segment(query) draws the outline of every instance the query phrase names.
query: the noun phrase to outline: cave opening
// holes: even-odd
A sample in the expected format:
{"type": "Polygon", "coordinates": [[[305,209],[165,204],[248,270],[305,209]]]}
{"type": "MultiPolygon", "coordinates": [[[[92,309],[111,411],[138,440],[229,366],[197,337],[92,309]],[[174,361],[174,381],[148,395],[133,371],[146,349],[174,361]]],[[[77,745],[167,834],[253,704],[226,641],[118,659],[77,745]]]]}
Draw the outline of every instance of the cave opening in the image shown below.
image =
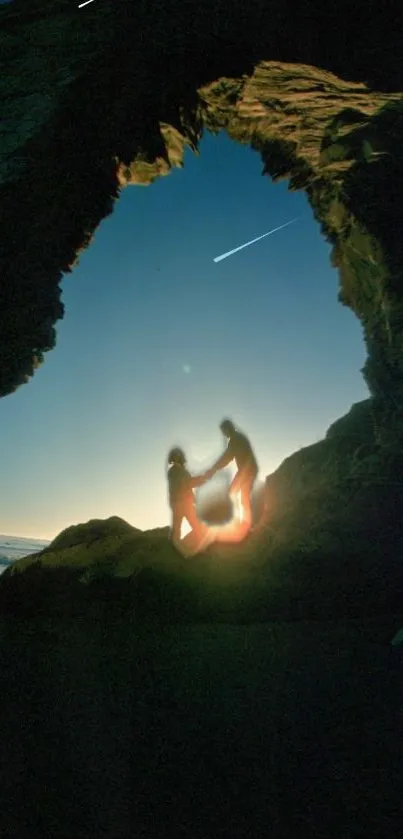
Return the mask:
{"type": "MultiPolygon", "coordinates": [[[[202,320],[226,413],[232,410],[240,424],[251,425],[235,383],[222,390],[229,368],[250,384],[250,371],[261,367],[249,401],[266,421],[262,451],[277,437],[270,423],[283,429],[295,411],[292,386],[279,371],[290,354],[309,417],[320,425],[308,431],[317,439],[332,419],[369,391],[378,444],[399,439],[397,418],[403,401],[401,274],[403,244],[399,232],[399,204],[403,188],[402,95],[390,45],[396,36],[392,11],[379,13],[375,24],[363,20],[358,7],[346,33],[334,27],[334,13],[313,4],[316,37],[303,11],[290,13],[286,3],[275,12],[260,0],[248,7],[248,28],[243,3],[236,3],[231,21],[225,4],[214,0],[176,17],[175,3],[162,3],[157,17],[148,3],[140,4],[134,19],[130,2],[93,4],[78,12],[62,0],[44,6],[20,1],[1,11],[6,82],[18,70],[1,129],[5,152],[1,164],[1,239],[4,244],[0,309],[0,395],[9,395],[3,416],[28,437],[25,416],[35,423],[38,454],[64,429],[60,451],[69,452],[69,476],[93,457],[75,504],[98,478],[104,509],[111,500],[95,451],[102,451],[102,433],[82,417],[72,381],[80,371],[83,392],[90,395],[100,418],[113,417],[117,429],[127,415],[132,424],[158,435],[155,424],[145,421],[143,401],[124,406],[127,395],[117,397],[118,372],[125,368],[129,383],[148,369],[147,408],[155,418],[160,412],[158,398],[188,399],[203,366],[177,343],[177,383],[171,384],[172,363],[155,355],[166,325],[194,346],[197,316],[202,320]],[[212,207],[196,221],[200,192],[196,188],[187,213],[166,201],[165,219],[155,241],[152,216],[141,240],[157,258],[167,247],[166,230],[175,231],[176,267],[165,286],[155,278],[147,285],[129,264],[125,283],[119,287],[116,264],[109,271],[115,303],[111,305],[108,291],[97,283],[109,261],[96,265],[90,282],[82,283],[84,304],[78,313],[71,350],[63,342],[70,328],[62,306],[75,286],[64,277],[94,256],[94,246],[84,253],[102,219],[104,232],[129,199],[127,189],[110,215],[124,185],[152,183],[145,196],[176,190],[169,182],[183,183],[175,167],[194,150],[214,134],[235,141],[240,155],[253,151],[261,169],[276,183],[278,205],[265,223],[269,199],[268,180],[260,177],[265,201],[253,218],[253,197],[240,202],[236,187],[247,157],[233,167],[230,204],[211,228],[212,207]],[[194,276],[198,245],[211,236],[211,258],[299,214],[298,223],[214,266],[216,283],[206,308],[204,276],[194,276]],[[299,259],[299,285],[288,286],[280,272],[310,241],[303,231],[308,218],[323,235],[327,269],[315,267],[303,279],[304,261],[299,259]],[[46,435],[40,420],[42,407],[35,408],[30,399],[64,357],[65,374],[54,382],[53,399],[45,404],[55,423],[46,435]],[[320,356],[334,394],[343,391],[341,407],[319,399],[308,378],[320,356]],[[356,351],[348,356],[358,389],[350,395],[336,365],[343,353],[348,354],[347,323],[356,334],[356,351]],[[262,268],[260,280],[254,280],[248,268],[265,253],[272,255],[285,242],[279,263],[262,268]],[[336,313],[344,322],[342,339],[331,346],[329,325],[336,313]],[[323,320],[316,314],[326,289],[332,293],[332,314],[323,320]],[[161,308],[144,318],[144,298],[154,290],[161,308]],[[301,204],[301,211],[279,213],[283,193],[301,204]],[[187,231],[187,246],[193,248],[193,263],[183,266],[181,231],[187,231]],[[340,306],[334,306],[336,274],[328,265],[329,245],[331,264],[338,269],[340,306]],[[295,310],[302,312],[305,334],[292,328],[295,310]],[[312,336],[321,332],[324,343],[308,357],[312,336]],[[38,40],[51,48],[56,63],[48,62],[46,50],[32,50],[38,40]],[[98,325],[98,346],[90,347],[88,327],[98,325]],[[151,385],[156,368],[165,372],[154,396],[151,385]],[[70,387],[71,399],[61,418],[57,408],[70,387]],[[131,336],[146,330],[147,334],[134,353],[131,336]],[[378,40],[390,28],[388,56],[378,40]],[[331,271],[331,279],[315,286],[311,280],[331,271]],[[67,443],[79,427],[83,432],[82,442],[67,443]],[[274,398],[276,375],[286,396],[274,398]],[[283,319],[274,317],[284,292],[283,319]],[[284,415],[273,416],[273,403],[284,406],[284,415]],[[91,369],[88,359],[96,352],[101,363],[91,369]],[[254,340],[240,342],[247,324],[254,340]],[[361,47],[359,58],[352,48],[359,35],[361,47]],[[106,375],[112,383],[109,395],[105,389],[106,375]]],[[[264,475],[290,451],[273,447],[260,458],[264,475]]],[[[298,437],[295,433],[289,448],[305,447],[309,422],[300,407],[298,437]]],[[[110,252],[125,256],[133,229],[111,241],[110,252]]],[[[219,407],[206,376],[196,398],[219,407]]],[[[109,453],[108,471],[118,481],[120,465],[109,453]]],[[[54,459],[48,477],[56,489],[58,461],[54,459]]],[[[180,434],[176,417],[165,434],[180,434]]],[[[133,487],[132,473],[121,481],[133,487]]],[[[42,473],[39,455],[32,465],[42,473]]],[[[140,212],[146,217],[148,196],[140,212]]],[[[199,447],[210,448],[210,438],[199,447]]]]}
{"type": "MultiPolygon", "coordinates": [[[[360,371],[366,357],[359,320],[337,302],[337,274],[329,260],[330,251],[303,191],[289,191],[286,178],[273,185],[263,173],[260,153],[233,141],[225,131],[203,133],[197,154],[185,149],[183,170],[175,167],[166,178],[160,176],[144,189],[137,184],[123,188],[113,213],[105,220],[61,287],[66,316],[57,326],[57,346],[26,387],[19,388],[4,405],[1,430],[13,459],[13,490],[8,486],[3,513],[6,523],[3,529],[49,539],[73,522],[118,514],[139,528],[161,526],[169,517],[163,468],[168,450],[173,443],[184,445],[191,470],[201,473],[218,454],[222,445],[218,422],[228,413],[250,435],[256,450],[262,480],[293,452],[322,438],[331,422],[369,394],[360,371]],[[296,222],[215,265],[215,256],[297,216],[296,222]],[[43,504],[43,494],[33,496],[25,482],[26,471],[46,475],[46,495],[55,505],[49,531],[49,506],[43,504]],[[18,526],[15,512],[23,503],[26,521],[18,526]],[[30,444],[30,430],[35,434],[36,446],[30,444]]],[[[223,505],[231,467],[198,492],[198,508],[206,512],[212,503],[223,505]]],[[[150,172],[144,164],[135,177],[147,181],[150,172]]]]}

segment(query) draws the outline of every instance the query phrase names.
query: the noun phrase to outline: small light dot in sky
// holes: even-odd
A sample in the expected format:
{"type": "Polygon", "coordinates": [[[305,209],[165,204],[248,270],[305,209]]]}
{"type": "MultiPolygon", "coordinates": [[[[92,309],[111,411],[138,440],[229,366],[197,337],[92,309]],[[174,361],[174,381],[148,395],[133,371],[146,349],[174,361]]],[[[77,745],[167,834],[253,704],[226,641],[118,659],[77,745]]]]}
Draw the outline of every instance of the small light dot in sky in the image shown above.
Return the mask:
{"type": "Polygon", "coordinates": [[[190,374],[191,370],[191,369],[190,365],[186,364],[183,364],[182,367],[183,372],[186,374],[190,374]]]}

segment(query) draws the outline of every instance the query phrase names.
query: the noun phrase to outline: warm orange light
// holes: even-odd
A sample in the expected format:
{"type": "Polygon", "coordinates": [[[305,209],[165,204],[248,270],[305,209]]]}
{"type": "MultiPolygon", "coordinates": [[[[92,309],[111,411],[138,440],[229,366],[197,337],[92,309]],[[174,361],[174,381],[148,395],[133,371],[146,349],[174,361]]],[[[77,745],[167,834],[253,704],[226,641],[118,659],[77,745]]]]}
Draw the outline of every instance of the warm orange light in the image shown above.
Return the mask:
{"type": "Polygon", "coordinates": [[[240,491],[237,495],[238,503],[239,516],[239,520],[241,523],[244,519],[244,509],[242,504],[241,495],[241,494],[240,491]]]}
{"type": "Polygon", "coordinates": [[[214,532],[214,537],[216,541],[223,542],[240,542],[245,538],[249,530],[248,524],[245,520],[244,510],[241,501],[241,493],[239,492],[233,497],[234,509],[234,515],[231,521],[224,525],[217,527],[211,528],[214,532]]]}
{"type": "Polygon", "coordinates": [[[182,537],[180,551],[189,555],[194,555],[205,550],[214,542],[227,543],[241,543],[249,534],[251,523],[246,515],[246,511],[242,503],[242,493],[240,491],[230,495],[233,511],[233,516],[231,520],[223,524],[207,524],[205,536],[200,540],[196,539],[188,523],[183,523],[182,537]]]}

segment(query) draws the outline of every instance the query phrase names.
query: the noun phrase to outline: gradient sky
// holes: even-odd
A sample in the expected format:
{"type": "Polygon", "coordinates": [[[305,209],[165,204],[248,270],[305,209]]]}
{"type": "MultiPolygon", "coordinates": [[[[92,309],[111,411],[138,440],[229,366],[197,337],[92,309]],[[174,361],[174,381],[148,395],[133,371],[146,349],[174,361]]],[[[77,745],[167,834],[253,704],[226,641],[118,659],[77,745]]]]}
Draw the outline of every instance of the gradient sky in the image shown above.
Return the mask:
{"type": "Polygon", "coordinates": [[[191,469],[201,472],[224,448],[218,422],[228,415],[251,437],[264,478],[290,453],[321,438],[330,424],[368,394],[360,370],[366,357],[360,325],[351,312],[337,303],[338,278],[329,261],[329,246],[322,237],[303,192],[289,193],[285,182],[275,185],[262,174],[260,155],[222,135],[204,135],[198,157],[187,151],[184,166],[148,187],[127,187],[111,215],[102,223],[76,269],[63,280],[64,320],[57,324],[57,345],[32,381],[0,402],[0,429],[3,465],[0,478],[0,533],[50,539],[70,525],[115,514],[143,529],[168,524],[165,468],[168,448],[177,442],[185,448],[191,469]],[[213,258],[299,215],[299,221],[215,265],[213,258]]]}

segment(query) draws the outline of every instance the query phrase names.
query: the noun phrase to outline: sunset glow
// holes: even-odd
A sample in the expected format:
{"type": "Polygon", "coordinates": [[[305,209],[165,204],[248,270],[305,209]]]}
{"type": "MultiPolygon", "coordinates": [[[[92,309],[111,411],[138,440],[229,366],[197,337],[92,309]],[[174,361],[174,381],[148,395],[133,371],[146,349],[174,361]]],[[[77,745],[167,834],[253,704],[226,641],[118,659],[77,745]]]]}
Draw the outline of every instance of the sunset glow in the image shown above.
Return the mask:
{"type": "MultiPolygon", "coordinates": [[[[322,438],[331,423],[368,394],[361,372],[366,356],[360,326],[350,310],[337,304],[337,275],[329,261],[329,249],[303,192],[289,192],[286,182],[273,185],[261,175],[260,155],[234,143],[223,133],[215,137],[206,132],[200,143],[200,158],[186,150],[184,171],[175,170],[146,189],[126,189],[69,276],[61,283],[65,317],[57,323],[57,344],[30,382],[2,401],[0,420],[2,451],[0,532],[50,541],[66,527],[116,515],[143,531],[170,524],[165,465],[168,449],[176,443],[185,449],[191,474],[203,473],[224,450],[219,421],[229,415],[246,432],[254,448],[262,481],[293,452],[322,438]],[[275,228],[281,220],[300,216],[299,221],[268,237],[259,247],[240,250],[236,258],[213,263],[212,255],[253,237],[255,230],[275,228]]],[[[236,502],[235,519],[224,525],[211,521],[219,539],[243,540],[244,518],[236,502]]],[[[223,495],[233,476],[229,469],[228,481],[217,474],[216,483],[223,495]]]]}
{"type": "Polygon", "coordinates": [[[239,514],[239,521],[242,522],[244,517],[244,511],[241,500],[241,493],[238,493],[236,497],[237,497],[237,502],[239,514]]]}

